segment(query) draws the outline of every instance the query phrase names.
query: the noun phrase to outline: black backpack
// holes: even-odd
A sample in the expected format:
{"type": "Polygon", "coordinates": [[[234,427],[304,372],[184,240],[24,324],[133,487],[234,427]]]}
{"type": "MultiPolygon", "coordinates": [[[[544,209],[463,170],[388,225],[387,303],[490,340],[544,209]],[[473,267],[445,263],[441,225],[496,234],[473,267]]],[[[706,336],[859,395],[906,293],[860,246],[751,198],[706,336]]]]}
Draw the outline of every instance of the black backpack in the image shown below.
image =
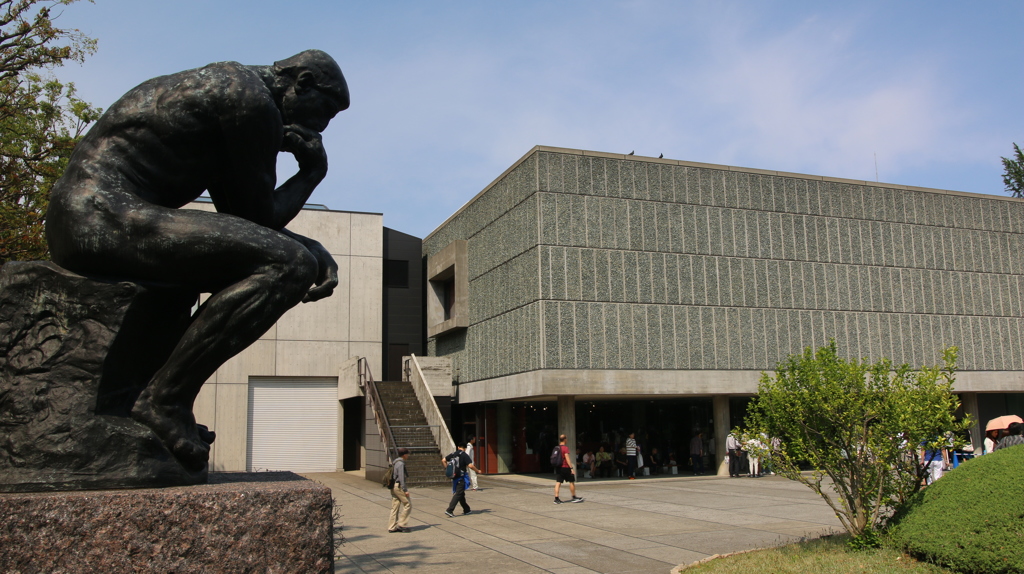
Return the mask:
{"type": "Polygon", "coordinates": [[[550,461],[552,466],[557,468],[562,466],[564,458],[563,459],[563,454],[561,449],[561,445],[557,445],[552,452],[550,457],[550,461]]]}
{"type": "Polygon", "coordinates": [[[463,473],[460,464],[460,452],[457,450],[446,457],[448,461],[445,470],[445,477],[452,479],[460,478],[463,473]]]}

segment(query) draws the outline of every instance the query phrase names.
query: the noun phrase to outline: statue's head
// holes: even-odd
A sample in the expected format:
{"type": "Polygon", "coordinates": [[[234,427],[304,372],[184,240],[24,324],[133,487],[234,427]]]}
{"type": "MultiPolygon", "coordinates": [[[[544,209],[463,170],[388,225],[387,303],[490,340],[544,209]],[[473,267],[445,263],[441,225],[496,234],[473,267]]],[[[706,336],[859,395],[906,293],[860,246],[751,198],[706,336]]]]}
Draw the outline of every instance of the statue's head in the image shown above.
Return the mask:
{"type": "Polygon", "coordinates": [[[341,69],[331,56],[321,50],[307,50],[294,56],[274,63],[272,69],[279,85],[283,90],[279,104],[284,124],[298,124],[321,133],[337,113],[348,108],[350,104],[348,86],[341,69]]]}

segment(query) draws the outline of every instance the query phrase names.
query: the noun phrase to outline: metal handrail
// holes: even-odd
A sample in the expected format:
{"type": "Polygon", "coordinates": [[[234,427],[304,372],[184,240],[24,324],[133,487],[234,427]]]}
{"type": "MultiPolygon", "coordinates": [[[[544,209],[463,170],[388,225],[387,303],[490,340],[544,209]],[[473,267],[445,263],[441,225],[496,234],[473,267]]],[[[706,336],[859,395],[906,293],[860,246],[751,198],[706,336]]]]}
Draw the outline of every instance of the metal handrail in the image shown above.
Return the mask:
{"type": "Polygon", "coordinates": [[[374,380],[366,357],[361,357],[359,361],[361,369],[359,369],[360,385],[366,389],[366,394],[370,402],[383,446],[388,458],[389,463],[398,457],[396,444],[374,380]]]}

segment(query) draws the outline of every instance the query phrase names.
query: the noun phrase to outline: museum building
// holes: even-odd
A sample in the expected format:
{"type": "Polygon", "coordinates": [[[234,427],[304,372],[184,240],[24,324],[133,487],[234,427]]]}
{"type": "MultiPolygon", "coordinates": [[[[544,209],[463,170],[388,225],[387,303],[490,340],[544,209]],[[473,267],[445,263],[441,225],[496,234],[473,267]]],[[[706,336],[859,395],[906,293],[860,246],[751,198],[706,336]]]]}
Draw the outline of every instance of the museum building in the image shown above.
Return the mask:
{"type": "Polygon", "coordinates": [[[1021,294],[1024,290],[1024,201],[1010,198],[771,171],[537,146],[423,240],[428,272],[428,354],[451,359],[458,414],[485,439],[488,470],[526,472],[542,468],[554,436],[563,433],[592,450],[634,429],[663,453],[685,451],[694,430],[705,430],[723,453],[726,430],[741,423],[746,400],[756,392],[758,378],[790,354],[835,338],[842,356],[889,359],[914,366],[940,363],[943,347],[960,347],[956,386],[966,410],[982,420],[1001,414],[1024,412],[1024,362],[1021,294]],[[430,269],[449,269],[454,263],[454,282],[430,269]]]}
{"type": "Polygon", "coordinates": [[[540,471],[555,436],[564,432],[585,449],[620,439],[632,428],[664,453],[683,452],[694,430],[703,430],[722,454],[726,430],[739,423],[760,376],[790,354],[835,339],[842,355],[920,365],[939,363],[943,347],[960,348],[956,386],[966,410],[981,419],[1024,411],[1024,351],[1021,347],[1024,276],[1024,201],[1012,198],[680,161],[536,146],[423,240],[383,227],[382,215],[306,208],[288,227],[321,241],[339,262],[340,285],[331,298],[290,310],[265,336],[223,366],[204,387],[195,405],[196,419],[218,432],[211,456],[211,470],[363,470],[372,479],[385,463],[384,437],[365,387],[368,373],[380,381],[407,380],[422,362],[431,399],[455,442],[470,434],[480,436],[478,463],[488,473],[540,471]]]}

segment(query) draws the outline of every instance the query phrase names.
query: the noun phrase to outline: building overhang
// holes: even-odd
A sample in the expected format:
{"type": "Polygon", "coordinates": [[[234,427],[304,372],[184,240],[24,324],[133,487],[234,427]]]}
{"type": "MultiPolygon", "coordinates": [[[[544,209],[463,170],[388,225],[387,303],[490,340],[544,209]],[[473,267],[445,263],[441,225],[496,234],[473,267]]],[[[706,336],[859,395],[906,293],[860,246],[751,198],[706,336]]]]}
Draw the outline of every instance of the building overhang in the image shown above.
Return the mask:
{"type": "Polygon", "coordinates": [[[539,400],[556,396],[573,395],[581,399],[623,398],[627,396],[635,398],[646,397],[734,395],[751,395],[756,393],[761,371],[719,370],[611,370],[544,369],[474,382],[460,384],[458,388],[458,400],[460,404],[504,400],[539,400]]]}
{"type": "MultiPolygon", "coordinates": [[[[553,400],[559,396],[573,395],[579,400],[632,399],[680,397],[704,397],[720,395],[750,396],[756,394],[762,371],[748,370],[612,370],[543,369],[484,380],[460,384],[457,391],[459,404],[513,400],[553,400]]],[[[961,371],[956,374],[954,392],[1024,392],[1024,371],[961,371]]]]}

